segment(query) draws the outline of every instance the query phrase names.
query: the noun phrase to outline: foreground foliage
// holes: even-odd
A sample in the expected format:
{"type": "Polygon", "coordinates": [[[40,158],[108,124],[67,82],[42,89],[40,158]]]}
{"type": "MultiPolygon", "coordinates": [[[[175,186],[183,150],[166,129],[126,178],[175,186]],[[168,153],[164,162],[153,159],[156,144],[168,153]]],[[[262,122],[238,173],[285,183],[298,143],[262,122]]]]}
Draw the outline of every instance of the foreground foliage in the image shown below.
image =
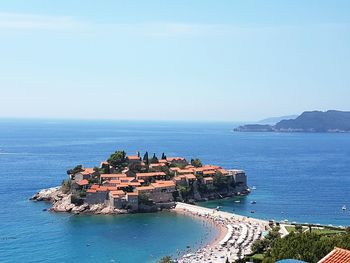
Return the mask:
{"type": "Polygon", "coordinates": [[[304,232],[302,233],[294,231],[287,236],[283,238],[276,236],[273,237],[269,236],[264,240],[260,240],[254,243],[253,250],[257,253],[262,253],[265,251],[263,262],[270,263],[283,259],[290,258],[301,260],[312,263],[317,262],[335,248],[333,247],[338,247],[346,249],[350,249],[350,230],[343,233],[328,235],[322,235],[312,232],[304,232]]]}

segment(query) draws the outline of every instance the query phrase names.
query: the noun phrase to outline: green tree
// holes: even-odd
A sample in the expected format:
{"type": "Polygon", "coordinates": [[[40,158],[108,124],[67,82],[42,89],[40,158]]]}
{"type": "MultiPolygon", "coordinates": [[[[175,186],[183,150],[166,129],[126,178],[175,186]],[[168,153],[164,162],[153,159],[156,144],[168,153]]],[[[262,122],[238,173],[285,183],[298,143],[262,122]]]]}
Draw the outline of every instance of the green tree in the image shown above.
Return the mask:
{"type": "Polygon", "coordinates": [[[161,158],[162,160],[166,160],[166,156],[164,152],[163,151],[161,158]]]}
{"type": "Polygon", "coordinates": [[[77,165],[72,169],[67,170],[67,174],[69,175],[73,175],[79,172],[83,171],[82,165],[77,165]]]}
{"type": "Polygon", "coordinates": [[[117,151],[111,155],[107,161],[108,161],[108,163],[119,170],[121,170],[125,167],[127,166],[126,158],[126,154],[125,151],[117,150],[119,151],[117,151]]]}
{"type": "Polygon", "coordinates": [[[165,256],[161,258],[158,262],[159,263],[173,263],[174,262],[170,256],[165,256]]]}
{"type": "Polygon", "coordinates": [[[158,157],[157,159],[155,152],[154,154],[150,161],[151,164],[158,163],[159,162],[158,157]]]}
{"type": "Polygon", "coordinates": [[[191,159],[191,165],[194,165],[192,166],[199,168],[197,167],[202,167],[202,163],[200,159],[196,158],[197,159],[191,159]]]}
{"type": "Polygon", "coordinates": [[[139,204],[148,205],[152,205],[153,203],[152,199],[151,201],[149,197],[149,196],[143,193],[140,193],[138,197],[138,202],[139,204]]]}
{"type": "Polygon", "coordinates": [[[213,177],[213,184],[216,189],[217,190],[221,190],[228,187],[228,185],[227,178],[221,174],[220,173],[216,173],[213,177]]]}
{"type": "Polygon", "coordinates": [[[71,189],[71,180],[69,179],[67,180],[63,180],[61,186],[61,191],[65,194],[69,193],[71,189]]]}
{"type": "Polygon", "coordinates": [[[147,165],[149,165],[149,158],[147,150],[145,154],[144,153],[143,162],[147,165]]]}

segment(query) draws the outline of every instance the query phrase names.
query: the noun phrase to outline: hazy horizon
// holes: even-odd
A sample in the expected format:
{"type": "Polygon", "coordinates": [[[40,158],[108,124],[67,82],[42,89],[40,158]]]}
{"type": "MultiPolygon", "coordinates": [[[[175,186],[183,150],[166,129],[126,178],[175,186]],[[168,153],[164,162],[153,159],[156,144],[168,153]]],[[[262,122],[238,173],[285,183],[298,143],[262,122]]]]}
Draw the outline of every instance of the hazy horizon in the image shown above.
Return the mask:
{"type": "Polygon", "coordinates": [[[158,0],[127,2],[122,1],[86,2],[81,0],[52,2],[32,0],[24,1],[14,0],[0,3],[0,69],[2,73],[0,80],[1,93],[0,118],[139,120],[255,122],[266,118],[297,114],[311,110],[349,110],[348,101],[350,94],[350,15],[350,1],[344,1],[233,1],[216,1],[202,0],[163,2],[158,0]]]}

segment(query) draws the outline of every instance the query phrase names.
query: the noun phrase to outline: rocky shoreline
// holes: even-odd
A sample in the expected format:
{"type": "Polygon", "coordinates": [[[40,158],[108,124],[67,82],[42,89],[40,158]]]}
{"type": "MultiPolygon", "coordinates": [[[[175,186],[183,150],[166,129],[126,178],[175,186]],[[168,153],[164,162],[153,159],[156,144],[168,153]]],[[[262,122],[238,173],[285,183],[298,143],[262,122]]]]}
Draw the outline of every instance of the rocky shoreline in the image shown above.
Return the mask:
{"type": "Polygon", "coordinates": [[[53,206],[48,211],[57,212],[64,212],[76,214],[102,214],[106,215],[117,214],[127,214],[128,212],[127,210],[115,209],[109,205],[103,204],[98,204],[90,205],[85,203],[81,205],[76,205],[71,202],[71,194],[69,193],[67,194],[63,193],[60,187],[54,187],[52,188],[44,189],[38,192],[29,199],[32,201],[41,201],[50,202],[53,206]]]}

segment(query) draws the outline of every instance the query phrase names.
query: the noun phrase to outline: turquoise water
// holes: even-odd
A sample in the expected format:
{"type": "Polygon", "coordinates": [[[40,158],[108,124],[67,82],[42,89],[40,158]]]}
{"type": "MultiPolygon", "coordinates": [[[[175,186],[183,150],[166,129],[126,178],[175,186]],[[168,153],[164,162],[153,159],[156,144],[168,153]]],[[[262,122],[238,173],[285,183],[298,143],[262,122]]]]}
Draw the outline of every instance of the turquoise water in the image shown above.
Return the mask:
{"type": "Polygon", "coordinates": [[[79,162],[87,166],[97,165],[116,149],[124,149],[131,153],[146,149],[151,153],[155,152],[160,154],[164,151],[170,156],[198,157],[204,161],[220,165],[226,168],[241,168],[246,170],[250,186],[255,185],[257,189],[249,196],[241,198],[241,203],[236,203],[231,200],[207,203],[204,205],[213,206],[222,205],[224,210],[261,218],[287,219],[291,221],[308,222],[341,225],[350,225],[350,211],[341,212],[341,208],[345,203],[350,209],[350,134],[315,134],[235,133],[231,132],[233,125],[228,123],[188,123],[144,122],[42,121],[0,120],[0,200],[1,204],[0,223],[0,262],[71,262],[76,260],[88,262],[154,262],[163,255],[176,255],[179,250],[183,251],[189,244],[200,245],[201,241],[209,239],[216,234],[214,230],[191,218],[165,213],[119,216],[121,217],[101,216],[73,216],[65,214],[53,214],[42,210],[48,207],[48,204],[31,202],[27,199],[39,189],[58,185],[66,176],[65,171],[79,162]],[[253,200],[258,202],[254,205],[249,202],[253,200]]]}

